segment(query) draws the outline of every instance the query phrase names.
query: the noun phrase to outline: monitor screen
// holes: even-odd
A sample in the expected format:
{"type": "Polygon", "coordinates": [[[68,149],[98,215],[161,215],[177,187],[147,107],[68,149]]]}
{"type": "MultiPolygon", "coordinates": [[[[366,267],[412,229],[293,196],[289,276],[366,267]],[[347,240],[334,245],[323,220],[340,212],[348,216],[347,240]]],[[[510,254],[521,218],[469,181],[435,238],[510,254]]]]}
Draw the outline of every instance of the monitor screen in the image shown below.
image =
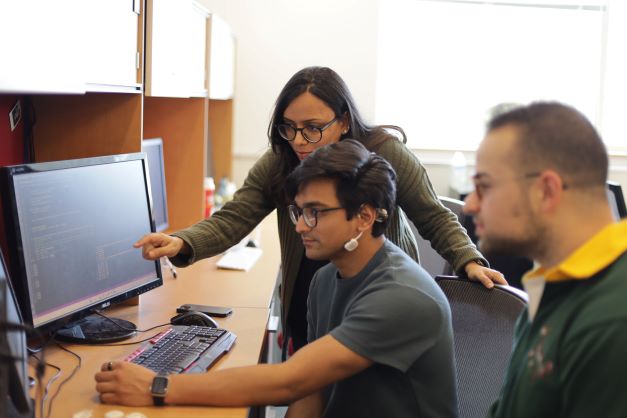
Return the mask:
{"type": "Polygon", "coordinates": [[[3,167],[2,171],[3,201],[5,205],[5,222],[11,265],[12,280],[25,322],[43,331],[55,331],[64,326],[78,339],[116,340],[122,336],[108,336],[107,332],[121,331],[126,325],[111,324],[113,331],[89,323],[77,328],[66,323],[83,318],[94,311],[135,296],[161,285],[162,280],[159,262],[142,259],[141,249],[133,249],[133,243],[144,235],[154,231],[147,165],[144,153],[132,154],[3,167]],[[82,335],[88,331],[92,336],[82,335]]]}
{"type": "Polygon", "coordinates": [[[608,200],[614,216],[616,220],[623,218],[627,218],[627,210],[625,201],[621,186],[621,185],[615,182],[607,181],[608,195],[608,200]]]}
{"type": "Polygon", "coordinates": [[[168,220],[168,210],[166,189],[164,163],[163,142],[161,138],[147,139],[142,141],[142,151],[146,153],[148,161],[153,207],[153,213],[156,225],[156,231],[161,232],[167,229],[169,225],[168,220]]]}
{"type": "Polygon", "coordinates": [[[0,352],[4,368],[6,372],[0,379],[7,379],[4,383],[8,389],[8,398],[12,403],[16,410],[22,413],[28,413],[31,409],[31,403],[29,393],[27,367],[27,357],[26,334],[24,330],[20,328],[22,321],[12,289],[9,282],[7,270],[2,256],[0,253],[0,331],[2,338],[0,338],[0,352]]]}

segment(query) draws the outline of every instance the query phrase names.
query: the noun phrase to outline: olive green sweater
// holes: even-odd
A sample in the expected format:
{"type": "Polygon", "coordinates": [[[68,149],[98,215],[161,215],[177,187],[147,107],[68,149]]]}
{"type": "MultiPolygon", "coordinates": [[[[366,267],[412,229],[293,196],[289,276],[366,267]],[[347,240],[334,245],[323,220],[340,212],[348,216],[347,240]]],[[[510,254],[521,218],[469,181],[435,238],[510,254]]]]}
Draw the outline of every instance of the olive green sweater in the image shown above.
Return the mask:
{"type": "MultiPolygon", "coordinates": [[[[282,320],[284,328],[304,250],[301,239],[290,219],[286,207],[277,207],[274,199],[263,191],[278,166],[278,156],[269,149],[252,167],[243,185],[224,206],[210,217],[188,228],[172,234],[182,239],[190,246],[192,253],[189,258],[178,256],[171,259],[176,266],[184,266],[204,258],[220,254],[243,239],[273,210],[277,209],[278,232],[281,251],[281,264],[282,284],[281,288],[282,320]]],[[[463,273],[463,267],[471,260],[480,259],[487,264],[467,235],[463,227],[458,223],[456,215],[442,205],[433,189],[425,169],[414,154],[401,142],[395,138],[377,146],[376,152],[389,161],[397,174],[397,210],[390,223],[385,236],[419,262],[417,245],[407,219],[413,221],[421,235],[430,241],[435,250],[452,265],[456,271],[463,273]]]]}

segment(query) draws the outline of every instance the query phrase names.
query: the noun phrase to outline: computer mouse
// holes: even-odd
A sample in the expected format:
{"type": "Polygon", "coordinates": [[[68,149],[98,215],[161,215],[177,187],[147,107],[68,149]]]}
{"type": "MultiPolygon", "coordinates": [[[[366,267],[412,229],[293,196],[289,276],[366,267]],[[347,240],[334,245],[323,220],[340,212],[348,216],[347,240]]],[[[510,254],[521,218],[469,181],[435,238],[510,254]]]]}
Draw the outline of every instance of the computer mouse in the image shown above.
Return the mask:
{"type": "Polygon", "coordinates": [[[206,314],[201,312],[195,311],[187,311],[189,312],[182,313],[172,318],[171,319],[171,325],[191,325],[204,326],[214,328],[219,328],[219,327],[216,321],[206,314]]]}

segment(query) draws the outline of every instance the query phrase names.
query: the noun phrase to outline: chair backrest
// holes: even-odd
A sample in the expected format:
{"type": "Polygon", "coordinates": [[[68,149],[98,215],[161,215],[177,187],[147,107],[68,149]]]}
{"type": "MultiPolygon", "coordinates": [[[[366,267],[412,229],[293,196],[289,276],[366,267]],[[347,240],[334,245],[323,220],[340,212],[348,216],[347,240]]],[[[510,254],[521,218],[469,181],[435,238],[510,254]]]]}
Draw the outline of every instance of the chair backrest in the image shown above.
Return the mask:
{"type": "MultiPolygon", "coordinates": [[[[421,237],[413,223],[411,223],[411,227],[417,242],[421,266],[430,274],[434,277],[438,275],[449,275],[454,273],[451,265],[432,248],[429,241],[421,237]]],[[[456,214],[460,223],[462,223],[464,215],[462,211],[463,205],[463,201],[442,196],[438,196],[438,197],[442,204],[456,214]]]]}
{"type": "Polygon", "coordinates": [[[453,276],[438,276],[434,278],[447,297],[451,308],[455,348],[459,414],[460,418],[485,417],[488,410],[500,392],[512,349],[514,325],[521,312],[527,303],[527,296],[525,292],[509,286],[496,285],[493,289],[486,289],[482,284],[453,276]]]}

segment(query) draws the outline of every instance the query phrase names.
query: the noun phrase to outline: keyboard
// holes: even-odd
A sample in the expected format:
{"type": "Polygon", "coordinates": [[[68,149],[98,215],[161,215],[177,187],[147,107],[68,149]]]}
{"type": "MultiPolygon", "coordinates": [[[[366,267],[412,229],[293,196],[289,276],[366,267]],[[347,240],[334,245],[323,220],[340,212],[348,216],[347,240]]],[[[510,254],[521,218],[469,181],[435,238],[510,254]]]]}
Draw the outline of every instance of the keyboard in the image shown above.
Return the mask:
{"type": "Polygon", "coordinates": [[[229,250],[220,258],[216,264],[218,268],[235,270],[248,271],[255,264],[262,254],[262,250],[260,248],[250,247],[237,247],[229,250]]]}
{"type": "Polygon", "coordinates": [[[236,335],[224,329],[196,326],[172,325],[169,329],[152,338],[130,354],[125,360],[137,364],[144,366],[158,373],[171,374],[204,373],[221,356],[230,350],[236,339],[236,335]]]}

